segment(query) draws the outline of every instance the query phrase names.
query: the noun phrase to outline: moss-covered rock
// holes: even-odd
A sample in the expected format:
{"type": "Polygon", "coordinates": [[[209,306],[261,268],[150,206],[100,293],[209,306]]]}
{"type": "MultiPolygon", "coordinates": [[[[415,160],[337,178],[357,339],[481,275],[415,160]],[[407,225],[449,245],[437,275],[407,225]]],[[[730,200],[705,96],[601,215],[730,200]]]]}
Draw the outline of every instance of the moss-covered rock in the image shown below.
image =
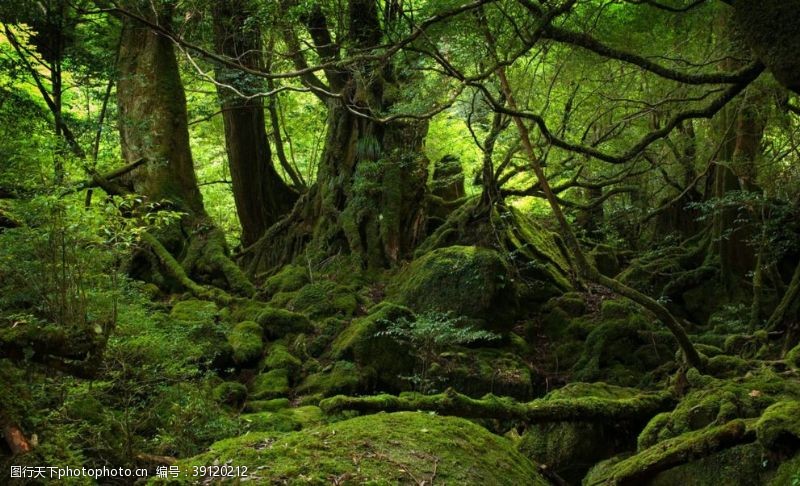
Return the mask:
{"type": "Polygon", "coordinates": [[[504,396],[510,396],[523,401],[532,398],[533,392],[531,371],[529,367],[517,354],[503,350],[490,348],[480,349],[461,348],[441,354],[440,359],[429,371],[431,378],[456,389],[460,392],[475,397],[480,397],[488,393],[504,396]]]}
{"type": "Polygon", "coordinates": [[[179,463],[180,467],[189,468],[194,465],[231,464],[248,467],[251,480],[265,484],[286,483],[329,485],[333,479],[348,484],[402,484],[409,483],[470,484],[544,485],[548,484],[539,474],[534,464],[516,452],[508,441],[467,420],[413,412],[366,416],[286,434],[266,433],[252,433],[213,444],[210,451],[179,463]]]}
{"type": "Polygon", "coordinates": [[[416,312],[434,311],[451,313],[458,317],[467,318],[491,330],[502,332],[509,331],[518,313],[518,303],[514,281],[507,266],[498,253],[490,249],[468,246],[452,246],[435,250],[415,260],[395,278],[387,288],[389,299],[412,309],[416,312]]]}
{"type": "Polygon", "coordinates": [[[800,444],[800,401],[796,400],[777,402],[767,408],[759,419],[756,425],[756,431],[758,440],[765,449],[775,450],[786,449],[790,450],[797,449],[800,444]]]}
{"type": "MultiPolygon", "coordinates": [[[[600,460],[608,458],[635,445],[636,434],[640,425],[635,423],[581,422],[552,422],[554,423],[535,424],[525,431],[518,445],[518,450],[535,462],[544,464],[555,471],[571,484],[577,483],[591,466],[600,460]]],[[[566,399],[582,397],[592,397],[612,399],[632,398],[642,393],[636,389],[619,387],[602,383],[573,383],[551,392],[543,399],[566,399]]]]}
{"type": "Polygon", "coordinates": [[[236,364],[243,366],[248,366],[257,363],[261,356],[263,350],[262,329],[258,323],[251,321],[245,321],[236,325],[229,335],[228,340],[233,350],[233,358],[236,364]]]}
{"type": "Polygon", "coordinates": [[[290,390],[289,383],[289,372],[285,369],[278,369],[257,375],[252,381],[250,385],[250,397],[256,400],[275,398],[288,395],[290,390]]]}
{"type": "Polygon", "coordinates": [[[412,372],[414,364],[407,347],[386,336],[378,336],[379,332],[385,330],[387,323],[403,318],[412,320],[413,314],[408,308],[384,301],[372,308],[366,316],[353,320],[347,328],[339,334],[332,344],[330,354],[333,359],[352,361],[358,364],[366,374],[370,375],[380,384],[396,389],[400,388],[405,384],[400,377],[408,375],[412,372]]]}
{"type": "Polygon", "coordinates": [[[719,426],[737,418],[752,419],[759,417],[765,409],[776,402],[796,400],[800,399],[800,384],[795,380],[783,377],[767,368],[749,372],[746,376],[734,379],[717,379],[706,375],[702,375],[691,369],[686,375],[692,390],[680,402],[672,412],[663,413],[654,417],[641,432],[638,439],[638,449],[642,450],[668,439],[710,426],[719,426]]]}
{"type": "Polygon", "coordinates": [[[324,415],[321,409],[315,406],[305,406],[294,408],[285,408],[275,411],[264,411],[256,413],[242,414],[240,418],[247,430],[251,432],[265,432],[269,431],[278,432],[286,432],[297,431],[308,427],[322,424],[324,421],[324,415]]]}
{"type": "Polygon", "coordinates": [[[285,266],[276,274],[270,277],[264,282],[263,291],[268,295],[272,295],[279,292],[292,292],[300,289],[309,282],[308,269],[298,265],[290,264],[285,266]]]}
{"type": "Polygon", "coordinates": [[[253,413],[260,412],[274,412],[289,407],[291,403],[288,398],[274,398],[276,399],[262,400],[255,400],[246,402],[244,409],[245,412],[253,413]]]}
{"type": "Polygon", "coordinates": [[[214,387],[212,394],[215,401],[232,406],[238,406],[245,402],[247,395],[247,390],[245,386],[238,382],[232,382],[224,382],[214,387]]]}
{"type": "Polygon", "coordinates": [[[359,309],[360,299],[355,287],[342,285],[330,280],[320,280],[305,285],[295,292],[277,292],[270,302],[274,306],[305,314],[313,318],[318,318],[334,316],[343,316],[347,317],[355,315],[359,309]]]}
{"type": "Polygon", "coordinates": [[[573,321],[571,330],[578,339],[581,331],[587,327],[574,327],[588,324],[591,329],[585,340],[580,357],[573,367],[574,379],[582,381],[603,381],[624,386],[633,386],[641,384],[648,372],[671,360],[675,352],[675,346],[671,340],[656,339],[654,326],[641,314],[631,312],[626,305],[609,300],[604,302],[601,312],[601,321],[595,324],[585,319],[573,321]]]}
{"type": "Polygon", "coordinates": [[[264,362],[264,367],[266,370],[279,369],[286,369],[293,373],[300,369],[303,363],[295,356],[290,353],[289,350],[285,344],[281,342],[275,342],[268,349],[264,362]]]}
{"type": "Polygon", "coordinates": [[[206,322],[215,320],[218,313],[218,308],[214,302],[194,299],[190,299],[177,302],[173,307],[170,313],[171,318],[179,321],[194,322],[206,322]]]}
{"type": "Polygon", "coordinates": [[[325,368],[322,371],[308,375],[297,387],[295,391],[299,395],[318,395],[323,397],[332,396],[338,394],[350,394],[357,391],[360,381],[360,377],[357,368],[355,364],[347,361],[339,361],[325,368]]]}
{"type": "Polygon", "coordinates": [[[308,317],[302,314],[288,310],[265,305],[257,317],[257,321],[264,330],[266,336],[272,339],[277,339],[286,335],[313,331],[313,326],[308,317]]]}

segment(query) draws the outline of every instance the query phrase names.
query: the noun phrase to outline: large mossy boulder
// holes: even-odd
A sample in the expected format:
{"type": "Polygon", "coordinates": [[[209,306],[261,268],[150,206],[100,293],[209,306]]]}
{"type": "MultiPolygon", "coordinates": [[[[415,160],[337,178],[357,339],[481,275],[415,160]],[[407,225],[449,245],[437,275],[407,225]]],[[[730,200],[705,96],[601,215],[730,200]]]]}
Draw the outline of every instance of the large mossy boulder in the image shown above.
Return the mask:
{"type": "Polygon", "coordinates": [[[533,396],[533,389],[531,369],[518,354],[500,349],[489,348],[479,349],[457,348],[439,355],[439,360],[429,371],[430,375],[438,383],[442,383],[472,397],[481,397],[488,393],[504,396],[510,396],[520,400],[530,400],[533,396]]]}
{"type": "Polygon", "coordinates": [[[233,358],[235,363],[240,366],[248,366],[256,364],[261,357],[263,349],[262,328],[258,323],[251,321],[244,321],[235,326],[228,337],[229,343],[233,350],[233,358]]]}
{"type": "Polygon", "coordinates": [[[434,250],[415,260],[397,275],[387,288],[387,299],[408,307],[417,312],[435,311],[445,313],[452,313],[454,317],[464,318],[472,324],[497,332],[508,332],[519,313],[519,303],[515,284],[510,270],[498,252],[490,249],[471,246],[451,246],[434,250]]]}
{"type": "MultiPolygon", "coordinates": [[[[533,461],[543,464],[556,472],[571,484],[577,484],[587,471],[598,461],[614,456],[622,451],[634,448],[636,443],[636,435],[642,424],[630,422],[553,422],[533,425],[525,431],[518,446],[518,450],[533,461]]],[[[551,392],[543,399],[571,399],[587,397],[610,399],[628,399],[641,394],[640,390],[633,388],[626,388],[600,383],[573,383],[551,392]]]]}
{"type": "Polygon", "coordinates": [[[208,452],[180,462],[179,466],[191,469],[194,465],[227,464],[248,467],[249,482],[256,484],[444,484],[463,485],[482,484],[543,486],[549,484],[538,472],[535,465],[516,451],[507,439],[494,435],[478,425],[464,419],[417,412],[387,413],[359,417],[336,423],[284,434],[272,432],[252,433],[214,443],[208,452]]]}
{"type": "Polygon", "coordinates": [[[388,336],[378,334],[386,329],[388,323],[401,319],[413,319],[414,313],[406,307],[384,301],[373,307],[366,316],[354,320],[336,337],[331,346],[330,357],[337,360],[343,360],[355,362],[361,370],[363,376],[371,378],[375,385],[390,390],[402,390],[407,383],[401,378],[412,374],[415,363],[407,347],[388,336]]]}

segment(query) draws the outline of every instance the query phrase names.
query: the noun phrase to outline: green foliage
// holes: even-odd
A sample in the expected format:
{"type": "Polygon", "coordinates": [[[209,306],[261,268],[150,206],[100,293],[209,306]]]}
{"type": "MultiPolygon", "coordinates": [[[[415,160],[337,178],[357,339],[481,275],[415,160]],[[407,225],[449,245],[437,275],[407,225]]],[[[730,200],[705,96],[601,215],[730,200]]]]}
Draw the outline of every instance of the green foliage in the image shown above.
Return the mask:
{"type": "Polygon", "coordinates": [[[385,329],[376,333],[376,337],[386,336],[407,346],[417,361],[418,369],[417,373],[406,378],[412,382],[414,389],[423,393],[430,393],[435,392],[435,384],[430,375],[430,366],[438,360],[441,353],[452,346],[471,344],[477,342],[484,342],[499,339],[499,335],[483,330],[460,326],[459,319],[455,319],[450,314],[429,311],[417,315],[415,319],[411,320],[402,317],[396,320],[388,322],[385,329]]]}

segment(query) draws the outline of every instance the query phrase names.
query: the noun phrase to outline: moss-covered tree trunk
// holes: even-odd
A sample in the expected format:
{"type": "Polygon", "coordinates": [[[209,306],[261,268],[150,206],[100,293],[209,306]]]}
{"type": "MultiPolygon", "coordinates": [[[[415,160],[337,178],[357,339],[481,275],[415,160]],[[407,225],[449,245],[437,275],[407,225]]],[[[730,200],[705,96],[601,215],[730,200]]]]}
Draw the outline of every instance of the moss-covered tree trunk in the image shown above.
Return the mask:
{"type": "MultiPolygon", "coordinates": [[[[226,146],[236,208],[242,228],[242,243],[246,247],[256,242],[261,235],[282,216],[289,212],[298,195],[279,176],[273,165],[265,125],[263,98],[244,98],[230,89],[218,86],[225,132],[226,146]]],[[[248,68],[263,69],[261,33],[257,23],[248,18],[253,7],[248,0],[227,0],[217,2],[213,11],[215,44],[218,52],[248,68]]],[[[221,84],[233,87],[241,93],[248,96],[264,91],[261,79],[229,68],[219,67],[216,71],[216,79],[221,84]]]]}
{"type": "MultiPolygon", "coordinates": [[[[393,104],[392,94],[399,82],[391,65],[387,62],[365,61],[347,67],[347,71],[327,70],[326,75],[330,90],[336,93],[336,97],[325,97],[328,108],[327,134],[316,182],[307,195],[302,206],[286,224],[273,228],[247,257],[250,270],[256,273],[276,267],[307,247],[311,252],[311,260],[338,253],[350,254],[362,268],[379,268],[391,266],[411,253],[424,232],[423,204],[426,188],[428,161],[421,151],[428,125],[423,121],[385,121],[379,120],[393,104]]],[[[350,0],[349,5],[347,47],[352,54],[369,52],[382,42],[383,34],[376,3],[368,0],[350,0]]],[[[330,59],[338,54],[339,45],[333,45],[322,11],[312,10],[304,20],[321,58],[330,59]]]]}
{"type": "MultiPolygon", "coordinates": [[[[128,16],[124,16],[118,65],[119,75],[117,95],[119,111],[119,125],[123,157],[130,163],[143,158],[146,162],[122,177],[120,181],[129,190],[146,198],[148,202],[183,213],[180,221],[157,230],[157,238],[144,239],[144,243],[160,244],[183,265],[175,269],[175,263],[161,250],[150,256],[149,263],[159,263],[167,272],[153,272],[154,265],[142,265],[141,257],[133,266],[133,271],[141,270],[142,276],[152,278],[167,286],[181,285],[175,278],[183,272],[211,283],[245,293],[252,292],[252,287],[227,257],[224,236],[214,225],[206,213],[196,179],[190,146],[185,96],[179,73],[179,68],[171,41],[128,16]]],[[[153,22],[169,26],[171,13],[167,7],[155,15],[150,4],[130,3],[127,7],[153,22]]]]}

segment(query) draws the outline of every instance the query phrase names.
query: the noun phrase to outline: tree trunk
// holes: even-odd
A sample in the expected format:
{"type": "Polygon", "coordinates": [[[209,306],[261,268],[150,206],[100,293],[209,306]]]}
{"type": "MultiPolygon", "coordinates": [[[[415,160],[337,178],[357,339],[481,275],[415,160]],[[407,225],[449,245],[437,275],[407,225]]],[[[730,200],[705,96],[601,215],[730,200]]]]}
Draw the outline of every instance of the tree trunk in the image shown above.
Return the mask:
{"type": "MultiPolygon", "coordinates": [[[[426,121],[379,121],[393,103],[392,88],[400,82],[391,65],[365,61],[344,71],[329,69],[325,72],[330,89],[339,96],[327,99],[328,111],[327,133],[316,182],[299,208],[292,215],[293,220],[270,230],[265,238],[247,252],[246,258],[249,270],[253,274],[275,268],[306,248],[311,251],[313,259],[342,252],[351,255],[356,264],[364,268],[382,268],[391,266],[409,255],[424,233],[424,204],[428,162],[421,149],[429,126],[426,121]]],[[[348,47],[360,54],[380,45],[382,32],[375,1],[371,0],[349,0],[348,47]]],[[[335,59],[339,49],[331,40],[323,13],[313,8],[304,21],[321,59],[335,59]]],[[[321,81],[315,79],[304,81],[311,86],[319,86],[321,81]]],[[[299,59],[294,62],[301,67],[305,60],[299,59]]]]}
{"type": "MultiPolygon", "coordinates": [[[[186,273],[209,283],[230,288],[240,293],[249,294],[253,291],[252,285],[226,256],[227,250],[223,234],[213,224],[205,211],[195,175],[189,140],[186,102],[176,57],[170,40],[124,15],[119,58],[119,80],[117,92],[122,153],[128,164],[143,158],[147,162],[122,176],[119,181],[128,189],[147,198],[148,202],[184,213],[179,222],[157,229],[157,238],[150,238],[145,242],[151,247],[160,243],[170,254],[178,256],[186,273]]],[[[168,278],[177,271],[155,272],[139,258],[131,267],[139,277],[151,279],[167,287],[184,286],[179,282],[168,278]],[[138,265],[148,269],[137,273],[138,265]]],[[[156,19],[149,6],[144,6],[139,13],[161,25],[168,25],[171,12],[161,11],[156,19]]],[[[164,258],[158,257],[162,265],[168,265],[164,258]]],[[[142,257],[146,261],[154,261],[154,257],[142,257]]]]}
{"type": "MultiPolygon", "coordinates": [[[[297,197],[295,191],[285,184],[273,166],[265,125],[263,98],[246,99],[223,87],[218,87],[225,132],[226,146],[236,208],[242,228],[242,243],[245,247],[255,243],[264,232],[282,216],[289,212],[297,197]]],[[[217,51],[248,68],[263,69],[261,33],[256,23],[247,22],[250,12],[247,0],[218,1],[214,10],[214,36],[217,51]]],[[[216,78],[219,83],[232,86],[248,96],[263,90],[262,79],[220,66],[216,71],[216,78]]]]}

